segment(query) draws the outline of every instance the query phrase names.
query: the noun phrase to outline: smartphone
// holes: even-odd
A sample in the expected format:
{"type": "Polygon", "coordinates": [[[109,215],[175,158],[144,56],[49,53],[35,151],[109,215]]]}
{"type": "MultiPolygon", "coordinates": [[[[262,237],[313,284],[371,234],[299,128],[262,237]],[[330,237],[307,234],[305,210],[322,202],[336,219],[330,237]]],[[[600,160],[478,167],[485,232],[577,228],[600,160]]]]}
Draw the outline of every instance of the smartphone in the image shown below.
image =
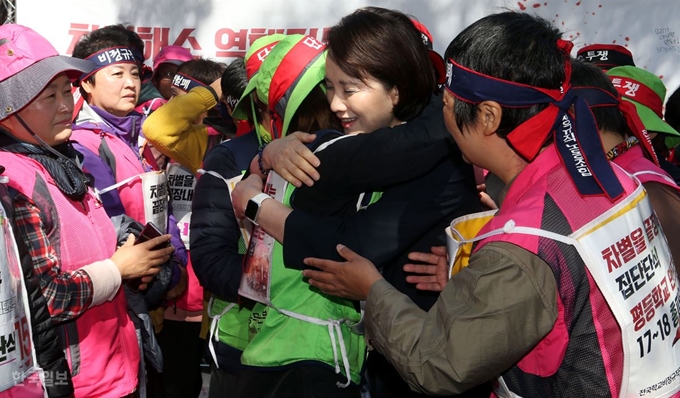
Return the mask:
{"type": "MultiPolygon", "coordinates": [[[[152,222],[148,222],[144,227],[140,233],[139,237],[136,239],[135,244],[139,244],[155,238],[163,235],[163,232],[152,222]]],[[[169,241],[161,244],[153,248],[152,250],[156,250],[164,248],[169,247],[170,243],[169,241]]]]}
{"type": "MultiPolygon", "coordinates": [[[[145,242],[152,239],[163,235],[159,228],[152,222],[148,222],[144,227],[135,241],[135,245],[145,242]]],[[[139,292],[139,287],[142,283],[141,278],[135,278],[126,280],[126,284],[135,292],[139,292]]],[[[158,250],[164,248],[169,247],[171,243],[168,241],[156,246],[151,250],[158,250]]]]}

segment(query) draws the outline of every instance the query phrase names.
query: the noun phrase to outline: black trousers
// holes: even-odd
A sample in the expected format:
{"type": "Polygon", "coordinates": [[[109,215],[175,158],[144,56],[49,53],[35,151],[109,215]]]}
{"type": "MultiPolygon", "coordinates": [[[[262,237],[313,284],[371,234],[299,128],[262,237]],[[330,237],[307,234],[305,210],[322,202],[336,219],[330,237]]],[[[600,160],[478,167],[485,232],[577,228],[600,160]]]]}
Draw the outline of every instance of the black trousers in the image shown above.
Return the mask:
{"type": "Polygon", "coordinates": [[[346,383],[346,377],[341,374],[336,374],[333,368],[322,364],[297,364],[281,370],[258,370],[251,367],[242,367],[238,377],[238,386],[236,394],[232,397],[241,398],[360,398],[359,386],[351,384],[346,388],[338,388],[336,382],[346,383]]]}
{"type": "Polygon", "coordinates": [[[162,385],[159,390],[148,395],[152,397],[177,398],[197,398],[200,394],[202,386],[202,377],[200,366],[203,354],[203,341],[199,336],[201,328],[201,322],[187,322],[164,320],[163,328],[157,336],[158,342],[163,354],[163,371],[160,375],[162,385]]]}

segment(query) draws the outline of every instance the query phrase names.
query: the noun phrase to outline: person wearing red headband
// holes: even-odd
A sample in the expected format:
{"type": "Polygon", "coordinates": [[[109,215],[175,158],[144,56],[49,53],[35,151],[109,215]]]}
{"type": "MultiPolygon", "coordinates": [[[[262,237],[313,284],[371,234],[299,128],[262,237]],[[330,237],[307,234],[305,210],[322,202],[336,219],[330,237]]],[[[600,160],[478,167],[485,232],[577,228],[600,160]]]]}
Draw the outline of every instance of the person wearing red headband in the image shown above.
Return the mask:
{"type": "Polygon", "coordinates": [[[626,65],[635,66],[632,54],[626,47],[614,44],[593,44],[580,48],[577,52],[577,59],[584,62],[592,64],[605,71],[618,66],[622,66],[626,65]]]}
{"type": "MultiPolygon", "coordinates": [[[[584,62],[574,61],[573,66],[572,84],[587,97],[598,126],[603,144],[609,159],[640,180],[649,195],[652,206],[658,217],[665,235],[668,239],[672,257],[680,261],[680,244],[676,241],[680,235],[680,220],[677,216],[680,212],[680,189],[669,174],[659,166],[659,159],[653,147],[642,120],[638,116],[637,110],[631,102],[623,100],[610,79],[596,66],[584,62]],[[599,101],[593,97],[593,90],[608,93],[599,101]],[[614,97],[616,101],[606,98],[614,97]]],[[[675,262],[676,270],[680,264],[675,262]]]]}
{"type": "Polygon", "coordinates": [[[677,146],[680,142],[680,133],[663,119],[663,102],[666,95],[666,88],[663,82],[659,77],[648,71],[634,66],[619,66],[606,71],[616,89],[627,103],[633,104],[652,140],[661,168],[671,175],[676,183],[680,182],[680,168],[668,161],[669,151],[677,146]]]}
{"type": "Polygon", "coordinates": [[[665,238],[643,187],[620,168],[607,161],[587,99],[570,86],[572,44],[561,39],[562,33],[546,20],[525,13],[505,12],[487,16],[469,26],[453,40],[446,51],[447,77],[443,111],[446,124],[467,160],[499,176],[506,185],[500,199],[500,209],[472,240],[453,240],[449,255],[455,258],[462,243],[476,242],[468,265],[450,279],[434,307],[426,314],[383,279],[371,263],[340,244],[337,250],[348,262],[309,258],[305,263],[320,270],[304,270],[311,284],[330,294],[366,300],[366,334],[375,349],[384,354],[414,390],[436,395],[461,392],[483,381],[495,379],[494,392],[499,397],[536,396],[669,396],[680,391],[680,381],[675,376],[680,356],[674,344],[678,327],[677,302],[678,280],[665,238]]]}

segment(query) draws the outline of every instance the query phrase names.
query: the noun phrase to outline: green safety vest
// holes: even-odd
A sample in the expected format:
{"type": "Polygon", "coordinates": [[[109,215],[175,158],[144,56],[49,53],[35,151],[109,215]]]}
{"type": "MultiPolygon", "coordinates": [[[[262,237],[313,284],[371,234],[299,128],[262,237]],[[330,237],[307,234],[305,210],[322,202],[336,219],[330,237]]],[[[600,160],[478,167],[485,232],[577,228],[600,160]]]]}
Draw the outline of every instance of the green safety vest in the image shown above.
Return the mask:
{"type": "MultiPolygon", "coordinates": [[[[286,268],[283,261],[283,246],[276,242],[273,249],[270,292],[271,307],[258,303],[254,306],[249,329],[254,335],[241,356],[243,365],[266,367],[277,367],[301,361],[319,361],[339,370],[346,376],[349,368],[350,379],[357,385],[360,381],[360,374],[366,355],[366,347],[364,336],[351,331],[351,325],[361,321],[361,314],[355,308],[353,301],[324,294],[306,282],[300,270],[286,268]]],[[[283,203],[290,207],[290,199],[295,187],[287,184],[283,203]]],[[[379,198],[381,194],[373,194],[371,204],[379,198]]]]}

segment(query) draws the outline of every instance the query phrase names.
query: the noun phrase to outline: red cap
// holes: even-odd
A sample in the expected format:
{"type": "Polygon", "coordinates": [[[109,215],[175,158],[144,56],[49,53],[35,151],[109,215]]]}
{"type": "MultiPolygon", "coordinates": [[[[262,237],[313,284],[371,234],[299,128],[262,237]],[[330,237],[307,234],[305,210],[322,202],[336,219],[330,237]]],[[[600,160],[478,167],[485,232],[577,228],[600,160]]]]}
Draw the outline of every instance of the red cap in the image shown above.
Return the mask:
{"type": "Polygon", "coordinates": [[[446,68],[444,60],[442,56],[433,49],[433,40],[432,36],[427,27],[415,19],[410,19],[416,28],[421,34],[422,39],[429,51],[430,58],[436,73],[437,84],[444,84],[446,77],[446,68]]]}

